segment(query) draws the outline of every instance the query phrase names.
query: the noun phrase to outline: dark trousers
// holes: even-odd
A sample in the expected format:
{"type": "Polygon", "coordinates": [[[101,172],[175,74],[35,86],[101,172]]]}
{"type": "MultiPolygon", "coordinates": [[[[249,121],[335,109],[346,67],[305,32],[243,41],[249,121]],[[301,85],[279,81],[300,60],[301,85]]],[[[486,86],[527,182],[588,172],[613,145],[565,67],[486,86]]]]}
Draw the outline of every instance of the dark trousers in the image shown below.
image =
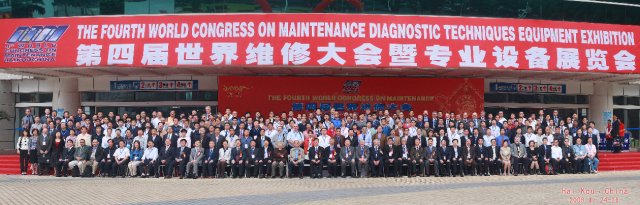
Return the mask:
{"type": "Polygon", "coordinates": [[[120,173],[118,174],[121,176],[125,176],[126,174],[126,172],[128,168],[127,164],[128,166],[129,159],[126,159],[119,164],[117,163],[118,162],[114,163],[117,168],[117,169],[120,173]]]}
{"type": "Polygon", "coordinates": [[[231,164],[231,166],[232,172],[234,176],[232,177],[244,177],[245,175],[245,168],[244,163],[240,163],[237,161],[231,164]]]}
{"type": "Polygon", "coordinates": [[[468,160],[464,160],[461,164],[462,171],[464,175],[472,175],[473,173],[473,168],[475,168],[475,161],[472,159],[467,159],[471,161],[469,162],[466,161],[468,160]]]}
{"type": "Polygon", "coordinates": [[[398,176],[398,167],[402,166],[401,165],[401,163],[399,160],[395,159],[393,160],[395,161],[391,162],[388,159],[384,164],[384,171],[387,177],[396,176],[398,176]],[[393,167],[390,166],[393,165],[393,167]]]}
{"type": "Polygon", "coordinates": [[[38,165],[38,169],[39,175],[49,175],[50,167],[51,165],[49,159],[50,161],[50,157],[49,156],[40,154],[38,160],[39,161],[38,165]]]}
{"type": "Polygon", "coordinates": [[[478,173],[478,175],[482,175],[487,174],[488,168],[487,164],[488,166],[487,160],[484,159],[486,158],[480,158],[475,161],[476,169],[478,173]]]}
{"type": "Polygon", "coordinates": [[[377,161],[379,162],[377,166],[376,164],[375,166],[374,161],[371,161],[369,167],[370,167],[371,175],[371,176],[376,177],[382,177],[384,176],[383,169],[383,161],[381,160],[377,161]]]}
{"type": "Polygon", "coordinates": [[[177,162],[178,169],[179,173],[177,173],[181,176],[185,177],[186,168],[187,162],[188,164],[188,160],[186,159],[184,159],[179,162],[177,162]]]}
{"type": "Polygon", "coordinates": [[[460,158],[455,158],[451,160],[450,166],[452,170],[452,174],[455,175],[462,175],[461,170],[461,165],[462,163],[460,158]]]}
{"type": "MultiPolygon", "coordinates": [[[[545,174],[549,174],[551,172],[547,172],[545,168],[546,165],[552,166],[550,164],[546,164],[548,163],[544,160],[544,158],[540,159],[538,161],[540,169],[544,171],[541,171],[545,173],[545,174]]],[[[552,159],[551,160],[550,158],[549,163],[551,163],[552,159]]],[[[551,166],[550,168],[552,168],[551,166]]]]}
{"type": "Polygon", "coordinates": [[[488,162],[490,171],[489,169],[489,173],[490,172],[494,174],[500,174],[499,171],[502,167],[502,162],[497,159],[493,160],[489,160],[488,162]]]}
{"type": "Polygon", "coordinates": [[[218,161],[217,166],[217,172],[218,178],[222,178],[226,177],[226,165],[227,165],[226,161],[218,161]]]}
{"type": "Polygon", "coordinates": [[[606,139],[606,149],[610,151],[614,151],[612,150],[613,138],[608,138],[610,139],[606,139]]]}
{"type": "Polygon", "coordinates": [[[102,174],[105,175],[111,176],[115,173],[113,171],[114,165],[114,161],[107,161],[103,162],[100,162],[100,169],[102,174]]]}
{"type": "Polygon", "coordinates": [[[310,166],[311,176],[312,178],[316,177],[321,178],[322,176],[322,160],[318,160],[318,162],[317,163],[313,161],[310,162],[310,166]]]}
{"type": "Polygon", "coordinates": [[[303,177],[303,169],[304,165],[303,161],[298,162],[300,163],[294,164],[296,163],[292,161],[288,163],[290,176],[293,176],[297,171],[297,175],[300,177],[303,177]]]}
{"type": "Polygon", "coordinates": [[[428,177],[431,173],[430,168],[431,163],[433,166],[433,174],[437,173],[438,165],[437,159],[436,161],[434,158],[432,162],[428,160],[425,161],[425,173],[428,177]]]}
{"type": "Polygon", "coordinates": [[[29,159],[29,157],[28,150],[20,150],[20,156],[19,160],[20,164],[20,169],[21,173],[26,173],[28,169],[29,159]]]}
{"type": "Polygon", "coordinates": [[[443,161],[439,161],[439,170],[440,168],[439,175],[442,176],[450,176],[451,166],[451,162],[449,161],[441,160],[443,161]]]}
{"type": "Polygon", "coordinates": [[[550,159],[551,165],[553,169],[552,173],[556,173],[557,175],[559,168],[559,166],[562,160],[558,160],[554,158],[550,159]]]}
{"type": "Polygon", "coordinates": [[[337,165],[338,167],[338,162],[337,160],[334,162],[333,163],[328,161],[327,163],[328,167],[328,171],[330,175],[330,176],[335,177],[340,176],[340,174],[338,172],[337,165]]]}
{"type": "MultiPolygon", "coordinates": [[[[397,168],[399,175],[396,176],[400,176],[405,175],[402,172],[404,166],[406,165],[407,169],[407,172],[409,172],[411,171],[412,163],[410,159],[402,159],[402,160],[398,162],[401,162],[400,166],[397,167],[397,168]]],[[[408,173],[409,175],[412,173],[408,173]]]]}
{"type": "Polygon", "coordinates": [[[527,158],[526,157],[522,159],[522,161],[524,168],[525,172],[523,173],[530,173],[531,169],[530,171],[531,161],[533,159],[527,158]]]}
{"type": "Polygon", "coordinates": [[[522,174],[523,172],[521,163],[522,164],[527,164],[525,163],[524,163],[524,159],[526,159],[527,158],[523,158],[513,157],[512,160],[513,160],[511,166],[513,167],[514,173],[515,174],[522,174]]]}
{"type": "Polygon", "coordinates": [[[410,175],[415,175],[415,174],[419,175],[423,175],[424,173],[424,163],[422,163],[418,160],[414,161],[416,162],[411,161],[410,166],[410,175]]]}
{"type": "Polygon", "coordinates": [[[247,177],[257,177],[259,166],[256,160],[252,159],[250,159],[245,162],[245,168],[247,173],[247,177]]]}
{"type": "Polygon", "coordinates": [[[216,172],[216,169],[217,161],[211,160],[212,161],[207,161],[203,162],[202,166],[203,168],[203,176],[206,177],[214,177],[216,172]]]}
{"type": "Polygon", "coordinates": [[[351,167],[351,176],[354,177],[356,173],[356,164],[355,160],[351,159],[353,160],[342,160],[341,163],[341,167],[342,175],[345,176],[346,176],[346,167],[349,166],[351,167]]]}
{"type": "Polygon", "coordinates": [[[163,173],[165,177],[169,177],[173,176],[174,168],[175,161],[171,160],[166,160],[164,164],[160,161],[159,160],[156,164],[156,170],[160,171],[160,167],[161,165],[165,165],[165,167],[163,171],[163,173]]]}
{"type": "Polygon", "coordinates": [[[271,167],[272,161],[270,160],[263,160],[262,163],[259,164],[258,171],[259,176],[263,176],[265,177],[269,176],[271,171],[271,167]]]}
{"type": "Polygon", "coordinates": [[[56,168],[57,170],[57,175],[60,176],[67,176],[67,172],[68,164],[70,161],[59,161],[56,168]]]}
{"type": "Polygon", "coordinates": [[[577,172],[585,172],[584,168],[584,164],[585,160],[583,159],[575,159],[573,164],[575,168],[573,169],[577,172]]]}
{"type": "Polygon", "coordinates": [[[565,159],[567,158],[563,159],[562,160],[562,168],[565,174],[566,173],[574,173],[574,170],[572,165],[575,165],[575,160],[573,158],[565,159]]]}
{"type": "Polygon", "coordinates": [[[153,161],[149,159],[145,159],[139,167],[138,165],[138,173],[148,175],[154,174],[152,175],[157,175],[157,170],[155,169],[156,165],[154,164],[158,162],[151,162],[153,161]],[[146,169],[146,173],[145,171],[146,169]]]}

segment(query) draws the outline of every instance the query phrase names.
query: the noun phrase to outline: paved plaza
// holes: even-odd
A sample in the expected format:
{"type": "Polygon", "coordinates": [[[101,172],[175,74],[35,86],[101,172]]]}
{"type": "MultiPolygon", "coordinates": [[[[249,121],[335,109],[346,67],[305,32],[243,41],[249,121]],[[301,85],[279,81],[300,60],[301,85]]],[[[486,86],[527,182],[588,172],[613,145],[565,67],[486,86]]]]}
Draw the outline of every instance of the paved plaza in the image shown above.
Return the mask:
{"type": "Polygon", "coordinates": [[[638,204],[640,185],[640,171],[628,171],[626,172],[602,172],[596,175],[521,176],[507,176],[439,178],[429,177],[408,178],[328,179],[221,179],[170,179],[74,178],[66,178],[4,175],[0,177],[0,204],[149,204],[343,204],[463,204],[494,204],[498,202],[522,204],[638,204]]]}

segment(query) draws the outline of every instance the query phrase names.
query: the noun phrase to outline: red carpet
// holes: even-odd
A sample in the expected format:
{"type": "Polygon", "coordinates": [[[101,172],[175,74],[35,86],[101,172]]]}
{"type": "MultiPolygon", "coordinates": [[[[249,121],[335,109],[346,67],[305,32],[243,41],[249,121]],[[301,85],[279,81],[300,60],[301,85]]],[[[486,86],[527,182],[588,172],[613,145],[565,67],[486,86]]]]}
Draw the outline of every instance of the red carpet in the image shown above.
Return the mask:
{"type": "Polygon", "coordinates": [[[640,170],[640,152],[635,152],[613,153],[607,153],[603,152],[598,154],[600,162],[599,167],[599,171],[613,171],[634,170],[640,170]]]}
{"type": "MultiPolygon", "coordinates": [[[[19,159],[19,155],[0,155],[0,174],[8,174],[15,175],[20,174],[19,159]]],[[[31,171],[27,172],[30,173],[30,172],[31,171]]]]}
{"type": "MultiPolygon", "coordinates": [[[[599,171],[611,171],[634,170],[640,170],[640,152],[611,153],[603,153],[605,152],[599,154],[600,163],[599,166],[599,171]]],[[[0,174],[6,174],[15,175],[20,174],[19,161],[19,155],[0,155],[0,174]]]]}

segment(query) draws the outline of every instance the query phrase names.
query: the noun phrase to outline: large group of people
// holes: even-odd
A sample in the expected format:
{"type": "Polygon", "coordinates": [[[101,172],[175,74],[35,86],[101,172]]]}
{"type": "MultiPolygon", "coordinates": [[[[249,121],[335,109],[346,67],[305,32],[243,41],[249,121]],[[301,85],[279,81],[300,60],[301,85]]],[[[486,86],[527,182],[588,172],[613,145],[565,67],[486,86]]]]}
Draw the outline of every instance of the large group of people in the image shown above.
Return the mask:
{"type": "MultiPolygon", "coordinates": [[[[261,178],[309,177],[313,178],[332,177],[392,177],[494,175],[516,175],[572,173],[597,173],[599,132],[593,121],[573,115],[560,118],[557,109],[545,114],[545,109],[527,116],[522,112],[505,115],[503,111],[496,113],[449,113],[437,111],[417,113],[413,111],[404,112],[397,110],[351,112],[331,110],[313,110],[306,113],[285,112],[264,114],[259,112],[240,114],[230,109],[215,113],[209,106],[202,111],[194,110],[190,113],[169,112],[168,117],[159,111],[117,115],[112,112],[88,114],[79,108],[74,116],[67,111],[61,115],[46,108],[44,116],[36,117],[27,109],[22,120],[22,129],[16,145],[22,174],[26,174],[31,163],[31,174],[63,176],[103,177],[226,178],[256,177],[261,178]]],[[[606,127],[607,142],[620,137],[620,120],[615,115],[606,127]]]]}

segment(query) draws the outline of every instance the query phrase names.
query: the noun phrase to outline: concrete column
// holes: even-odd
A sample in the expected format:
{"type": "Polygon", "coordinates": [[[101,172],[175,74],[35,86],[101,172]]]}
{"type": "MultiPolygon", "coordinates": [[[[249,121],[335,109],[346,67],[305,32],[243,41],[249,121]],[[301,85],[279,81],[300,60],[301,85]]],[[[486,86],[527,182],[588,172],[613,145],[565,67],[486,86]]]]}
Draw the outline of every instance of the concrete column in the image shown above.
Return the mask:
{"type": "MultiPolygon", "coordinates": [[[[59,78],[53,80],[52,85],[56,87],[53,88],[53,95],[52,104],[53,110],[58,110],[69,111],[72,115],[76,113],[77,108],[80,108],[80,104],[81,100],[80,97],[80,93],[78,90],[78,78],[59,78]]],[[[58,115],[62,116],[63,113],[59,112],[58,115]]]]}
{"type": "Polygon", "coordinates": [[[602,119],[605,112],[613,113],[613,87],[612,83],[606,82],[594,82],[594,92],[589,98],[589,119],[595,122],[597,128],[600,132],[604,132],[606,125],[606,119],[602,119]]]}
{"type": "Polygon", "coordinates": [[[14,137],[14,133],[15,107],[15,96],[12,92],[12,81],[8,80],[2,80],[0,83],[0,110],[5,112],[9,115],[10,119],[0,120],[0,150],[7,149],[15,149],[14,137]]]}

